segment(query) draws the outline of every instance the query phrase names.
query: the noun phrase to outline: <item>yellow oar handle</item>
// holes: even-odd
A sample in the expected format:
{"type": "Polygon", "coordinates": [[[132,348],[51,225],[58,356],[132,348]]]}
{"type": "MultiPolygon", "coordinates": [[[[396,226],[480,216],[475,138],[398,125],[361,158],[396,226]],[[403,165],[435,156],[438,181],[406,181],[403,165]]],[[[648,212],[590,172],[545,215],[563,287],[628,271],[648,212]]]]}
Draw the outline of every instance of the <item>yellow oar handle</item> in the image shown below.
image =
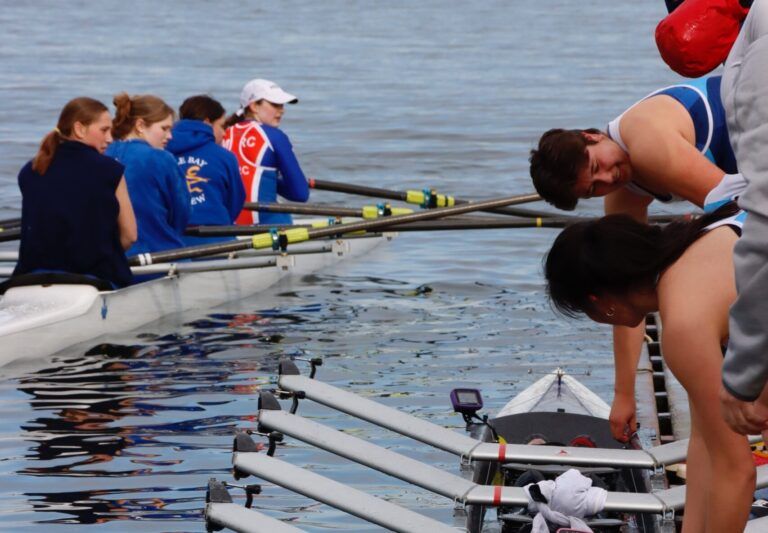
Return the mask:
{"type": "Polygon", "coordinates": [[[362,207],[362,218],[367,219],[375,219],[385,215],[399,215],[412,213],[413,209],[398,207],[386,207],[388,213],[383,212],[382,206],[376,205],[368,205],[362,207]]]}
{"type": "Polygon", "coordinates": [[[427,189],[422,191],[410,190],[406,191],[406,202],[419,205],[426,208],[439,207],[448,207],[456,205],[454,197],[435,193],[427,189]]]}
{"type": "Polygon", "coordinates": [[[278,249],[284,245],[302,242],[309,240],[309,232],[308,228],[293,228],[289,229],[273,232],[254,235],[251,239],[252,249],[262,249],[269,248],[278,249]]]}

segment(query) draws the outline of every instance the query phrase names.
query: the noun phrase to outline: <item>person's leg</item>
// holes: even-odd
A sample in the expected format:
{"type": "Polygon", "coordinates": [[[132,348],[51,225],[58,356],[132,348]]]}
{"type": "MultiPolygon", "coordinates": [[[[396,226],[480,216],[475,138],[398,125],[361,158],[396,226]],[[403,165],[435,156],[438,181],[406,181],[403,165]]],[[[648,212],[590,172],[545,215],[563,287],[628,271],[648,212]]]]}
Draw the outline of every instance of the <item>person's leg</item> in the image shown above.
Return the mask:
{"type": "Polygon", "coordinates": [[[691,413],[691,429],[686,464],[686,492],[683,533],[695,533],[705,531],[706,513],[708,502],[708,488],[711,483],[711,476],[710,459],[706,449],[704,440],[699,428],[700,423],[694,415],[694,407],[688,406],[691,413]]]}
{"type": "Polygon", "coordinates": [[[717,347],[717,337],[706,324],[700,324],[684,319],[675,322],[675,317],[669,317],[662,334],[663,352],[668,366],[687,392],[691,408],[692,433],[691,454],[688,460],[688,494],[692,501],[686,505],[684,532],[719,533],[742,532],[748,517],[755,485],[755,469],[747,438],[731,430],[720,413],[718,382],[721,374],[722,356],[717,347]],[[693,511],[691,518],[695,521],[688,527],[689,510],[693,511]],[[705,449],[703,453],[696,445],[702,441],[705,449]],[[704,475],[697,479],[700,468],[704,475]],[[702,529],[701,518],[703,514],[704,525],[702,529]],[[702,496],[700,491],[706,492],[706,496],[702,496]]]}

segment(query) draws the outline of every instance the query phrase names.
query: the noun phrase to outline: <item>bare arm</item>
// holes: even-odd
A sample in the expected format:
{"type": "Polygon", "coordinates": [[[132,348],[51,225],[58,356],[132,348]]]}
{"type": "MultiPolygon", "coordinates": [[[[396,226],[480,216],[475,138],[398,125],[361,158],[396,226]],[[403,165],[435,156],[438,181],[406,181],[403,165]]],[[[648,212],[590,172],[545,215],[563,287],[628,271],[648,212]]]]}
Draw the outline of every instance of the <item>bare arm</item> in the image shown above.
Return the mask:
{"type": "Polygon", "coordinates": [[[658,193],[671,193],[702,207],[707,194],[721,181],[725,173],[698,151],[695,145],[695,131],[689,114],[678,102],[668,96],[656,96],[642,102],[626,113],[621,124],[621,134],[626,143],[630,153],[635,179],[643,186],[658,193]]]}
{"type": "MultiPolygon", "coordinates": [[[[613,326],[613,345],[615,372],[614,400],[609,418],[612,436],[617,440],[626,441],[631,434],[637,430],[636,413],[635,388],[636,372],[640,356],[645,333],[643,324],[633,328],[622,326],[613,326]]],[[[641,222],[647,222],[647,208],[652,198],[635,194],[625,189],[620,189],[604,197],[605,214],[624,213],[641,222]]]]}
{"type": "Polygon", "coordinates": [[[117,220],[121,244],[124,250],[128,250],[136,241],[138,237],[137,225],[126,183],[125,178],[122,176],[115,193],[119,206],[119,212],[117,220]]]}

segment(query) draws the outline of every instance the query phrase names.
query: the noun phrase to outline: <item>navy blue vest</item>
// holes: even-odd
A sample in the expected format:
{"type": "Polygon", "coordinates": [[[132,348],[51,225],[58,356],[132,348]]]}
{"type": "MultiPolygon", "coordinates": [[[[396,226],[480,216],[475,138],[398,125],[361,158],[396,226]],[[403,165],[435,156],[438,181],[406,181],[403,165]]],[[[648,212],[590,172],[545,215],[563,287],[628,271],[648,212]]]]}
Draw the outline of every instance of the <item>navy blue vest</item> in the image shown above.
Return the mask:
{"type": "Polygon", "coordinates": [[[131,284],[131,272],[120,242],[117,220],[119,207],[115,194],[124,170],[124,166],[109,157],[99,154],[97,150],[80,142],[66,141],[59,145],[48,171],[43,176],[32,170],[31,161],[23,167],[17,177],[22,196],[22,225],[19,258],[14,275],[38,271],[58,271],[95,276],[119,286],[131,284]]]}

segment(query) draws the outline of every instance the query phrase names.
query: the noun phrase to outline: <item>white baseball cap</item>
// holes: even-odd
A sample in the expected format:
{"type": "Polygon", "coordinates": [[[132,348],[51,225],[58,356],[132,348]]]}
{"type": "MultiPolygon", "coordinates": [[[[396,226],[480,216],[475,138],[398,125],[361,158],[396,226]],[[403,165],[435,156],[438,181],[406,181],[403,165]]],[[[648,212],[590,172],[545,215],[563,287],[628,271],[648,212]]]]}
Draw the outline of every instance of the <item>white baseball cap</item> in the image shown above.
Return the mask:
{"type": "Polygon", "coordinates": [[[293,104],[299,102],[297,97],[284,91],[275,83],[271,81],[263,79],[253,79],[247,83],[241,91],[240,100],[240,105],[244,110],[250,103],[264,99],[271,103],[278,104],[284,104],[288,103],[293,104]]]}

